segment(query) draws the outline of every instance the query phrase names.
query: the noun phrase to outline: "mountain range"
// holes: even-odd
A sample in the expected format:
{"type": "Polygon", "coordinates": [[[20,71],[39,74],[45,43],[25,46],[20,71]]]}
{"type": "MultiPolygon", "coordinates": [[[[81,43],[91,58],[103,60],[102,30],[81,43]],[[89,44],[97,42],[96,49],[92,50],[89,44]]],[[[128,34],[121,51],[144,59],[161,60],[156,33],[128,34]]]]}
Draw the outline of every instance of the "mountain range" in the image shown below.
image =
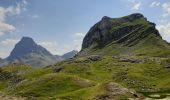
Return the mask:
{"type": "Polygon", "coordinates": [[[30,65],[38,67],[42,66],[46,66],[51,64],[55,64],[57,62],[74,57],[74,55],[78,52],[74,50],[74,51],[67,53],[62,56],[56,55],[51,54],[50,52],[43,47],[35,43],[35,42],[32,38],[28,37],[23,37],[15,46],[11,53],[10,54],[6,59],[0,59],[0,64],[1,66],[4,65],[11,63],[21,63],[30,65]]]}
{"type": "MultiPolygon", "coordinates": [[[[16,62],[20,61],[27,64],[15,63],[9,64],[4,67],[0,67],[0,92],[1,90],[0,97],[5,98],[14,98],[23,98],[27,100],[98,100],[169,100],[170,98],[170,50],[170,44],[163,40],[159,32],[155,27],[156,25],[148,20],[140,13],[133,14],[118,18],[112,18],[105,16],[97,23],[90,28],[83,40],[81,51],[77,53],[77,51],[73,51],[62,56],[53,55],[45,49],[34,42],[31,38],[25,37],[18,43],[16,45],[14,49],[6,60],[9,61],[16,62]],[[36,68],[26,64],[35,65],[44,64],[44,62],[50,62],[49,66],[36,68]],[[58,62],[64,58],[69,60],[58,62]],[[74,59],[68,59],[74,57],[74,59]]],[[[4,60],[0,59],[3,64],[5,64],[4,60]]]]}

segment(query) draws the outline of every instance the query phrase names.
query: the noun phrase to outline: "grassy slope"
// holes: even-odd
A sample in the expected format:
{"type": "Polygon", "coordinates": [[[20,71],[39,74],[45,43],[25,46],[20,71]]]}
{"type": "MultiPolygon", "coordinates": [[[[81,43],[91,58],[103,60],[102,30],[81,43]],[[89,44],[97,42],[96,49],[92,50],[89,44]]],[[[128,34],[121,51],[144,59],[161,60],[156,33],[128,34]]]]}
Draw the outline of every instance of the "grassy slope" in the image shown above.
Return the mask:
{"type": "MultiPolygon", "coordinates": [[[[5,67],[4,66],[3,70],[10,73],[14,73],[18,77],[22,77],[23,81],[16,83],[12,81],[12,79],[5,80],[0,82],[0,87],[1,91],[11,95],[27,97],[30,99],[36,98],[41,100],[54,99],[58,98],[62,99],[66,99],[66,100],[71,98],[75,100],[85,99],[92,99],[98,96],[102,95],[107,94],[105,87],[105,83],[106,84],[110,82],[114,82],[118,83],[127,88],[136,90],[138,92],[146,92],[144,93],[152,92],[170,92],[170,78],[169,80],[170,73],[170,69],[164,67],[164,64],[159,63],[156,59],[158,59],[162,62],[167,62],[169,58],[164,58],[141,56],[134,56],[131,58],[136,59],[143,61],[145,58],[145,62],[139,63],[121,62],[119,57],[115,58],[111,56],[106,56],[100,61],[93,62],[84,57],[71,61],[62,62],[55,65],[56,66],[62,66],[64,69],[60,73],[56,73],[53,71],[53,67],[49,67],[40,69],[35,69],[27,66],[21,65],[17,65],[5,67]]],[[[131,96],[127,94],[123,95],[117,97],[119,98],[126,98],[131,96]]]]}
{"type": "MultiPolygon", "coordinates": [[[[108,83],[113,82],[118,83],[123,86],[131,90],[135,90],[139,93],[143,93],[146,97],[147,95],[153,92],[164,93],[170,93],[170,69],[165,67],[167,63],[170,64],[170,46],[158,37],[157,38],[154,34],[150,34],[145,38],[139,40],[141,41],[131,47],[129,46],[124,46],[129,42],[125,41],[120,44],[113,42],[100,49],[96,48],[90,49],[86,49],[89,55],[96,54],[104,55],[102,61],[91,61],[84,57],[78,57],[77,59],[68,61],[61,62],[53,66],[49,66],[45,68],[33,68],[29,66],[25,65],[11,65],[4,67],[0,73],[9,76],[15,76],[13,77],[4,77],[8,79],[1,79],[0,84],[0,91],[10,95],[21,96],[28,97],[29,99],[50,100],[54,100],[58,98],[65,100],[71,99],[76,100],[90,100],[100,96],[105,96],[110,93],[106,88],[108,83]],[[124,57],[134,59],[142,61],[139,63],[123,62],[119,60],[124,57]],[[59,66],[64,69],[60,72],[55,72],[54,68],[59,66]]],[[[121,26],[115,27],[109,31],[113,31],[119,28],[138,24],[147,25],[144,27],[148,27],[146,21],[143,19],[134,21],[134,23],[125,23],[121,26]]],[[[124,93],[124,94],[113,96],[117,99],[132,97],[129,93],[124,93]]],[[[133,35],[137,35],[146,30],[141,30],[137,32],[134,32],[133,35]]],[[[129,33],[129,39],[133,39],[131,37],[132,33],[129,33]]],[[[113,20],[115,24],[118,20],[113,20]]]]}
{"type": "Polygon", "coordinates": [[[63,64],[59,65],[62,66],[65,68],[63,72],[63,73],[67,73],[75,75],[75,74],[81,77],[98,82],[98,83],[103,84],[106,82],[113,81],[121,84],[122,85],[131,89],[134,89],[139,92],[150,92],[169,91],[170,89],[170,79],[168,78],[170,74],[170,69],[165,68],[164,65],[165,64],[161,64],[155,60],[155,61],[152,59],[158,59],[162,62],[166,59],[164,58],[159,58],[155,57],[151,59],[147,57],[135,57],[135,59],[139,59],[141,60],[148,59],[146,62],[142,63],[136,63],[124,62],[120,62],[119,59],[115,58],[110,57],[112,56],[106,56],[102,61],[92,62],[91,62],[84,64],[83,61],[78,61],[67,64],[63,64]],[[78,73],[77,70],[81,70],[82,71],[78,73]],[[84,67],[83,69],[81,68],[84,67]]]}
{"type": "Polygon", "coordinates": [[[57,98],[61,95],[65,94],[66,93],[70,93],[77,90],[83,89],[87,87],[91,87],[95,85],[96,83],[92,81],[79,77],[78,76],[61,73],[54,73],[52,68],[41,68],[43,69],[37,68],[33,68],[26,65],[22,65],[16,64],[18,65],[12,65],[2,68],[3,71],[1,73],[7,72],[9,77],[12,73],[12,76],[16,76],[15,78],[16,80],[22,78],[22,80],[16,83],[16,81],[14,81],[14,78],[8,78],[0,81],[0,91],[10,95],[14,95],[18,96],[27,97],[30,99],[37,98],[41,100],[44,99],[52,99],[57,98]]]}

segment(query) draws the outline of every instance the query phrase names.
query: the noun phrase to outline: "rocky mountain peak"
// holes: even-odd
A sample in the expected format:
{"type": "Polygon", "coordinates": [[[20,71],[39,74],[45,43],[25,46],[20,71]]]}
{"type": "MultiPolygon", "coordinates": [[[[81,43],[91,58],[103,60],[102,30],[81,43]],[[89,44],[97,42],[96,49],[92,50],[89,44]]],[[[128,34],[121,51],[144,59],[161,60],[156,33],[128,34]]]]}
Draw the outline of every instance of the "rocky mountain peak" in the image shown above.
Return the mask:
{"type": "Polygon", "coordinates": [[[145,18],[143,17],[145,16],[140,13],[135,13],[128,16],[128,18],[134,19],[143,18],[145,18]]]}
{"type": "Polygon", "coordinates": [[[105,16],[101,19],[104,20],[110,20],[111,18],[107,16],[105,16]]]}
{"type": "Polygon", "coordinates": [[[156,30],[155,25],[154,23],[148,21],[142,14],[138,13],[135,13],[133,14],[119,18],[109,18],[111,17],[104,16],[101,21],[100,21],[92,27],[86,35],[83,41],[82,48],[83,49],[91,47],[99,47],[101,48],[112,42],[123,43],[127,43],[127,45],[133,45],[137,44],[140,40],[152,34],[157,36],[161,38],[161,37],[158,31],[156,30]]]}
{"type": "Polygon", "coordinates": [[[10,55],[7,59],[11,61],[12,61],[19,58],[32,53],[41,54],[49,55],[52,56],[52,54],[50,53],[44,48],[36,44],[32,38],[28,37],[23,37],[15,46],[10,55]]]}
{"type": "Polygon", "coordinates": [[[22,37],[21,42],[34,42],[34,40],[32,38],[28,37],[22,37]]]}

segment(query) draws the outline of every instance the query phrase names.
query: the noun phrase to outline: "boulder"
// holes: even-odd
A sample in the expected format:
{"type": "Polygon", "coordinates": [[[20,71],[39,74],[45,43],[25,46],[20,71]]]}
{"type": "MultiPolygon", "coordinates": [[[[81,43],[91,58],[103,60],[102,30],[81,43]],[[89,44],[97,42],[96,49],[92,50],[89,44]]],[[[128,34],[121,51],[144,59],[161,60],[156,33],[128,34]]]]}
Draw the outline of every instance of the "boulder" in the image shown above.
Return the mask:
{"type": "Polygon", "coordinates": [[[138,63],[143,62],[141,60],[129,58],[120,58],[120,60],[118,61],[123,62],[127,62],[134,63],[138,63]]]}
{"type": "Polygon", "coordinates": [[[63,70],[64,68],[60,66],[55,66],[53,70],[55,70],[53,71],[57,73],[63,70]]]}
{"type": "Polygon", "coordinates": [[[102,57],[99,55],[92,55],[88,57],[89,60],[94,61],[98,61],[102,60],[102,57]]]}

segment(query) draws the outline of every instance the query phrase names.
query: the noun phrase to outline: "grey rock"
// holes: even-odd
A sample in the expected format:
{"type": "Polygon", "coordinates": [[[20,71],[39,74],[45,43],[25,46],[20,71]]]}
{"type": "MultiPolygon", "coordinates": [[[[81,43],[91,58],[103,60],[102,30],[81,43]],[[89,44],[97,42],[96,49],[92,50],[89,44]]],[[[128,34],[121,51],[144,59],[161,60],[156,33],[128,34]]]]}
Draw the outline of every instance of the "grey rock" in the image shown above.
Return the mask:
{"type": "Polygon", "coordinates": [[[123,62],[127,62],[134,63],[138,63],[143,62],[141,60],[129,58],[120,58],[120,60],[118,61],[123,62]]]}
{"type": "Polygon", "coordinates": [[[55,66],[53,70],[55,70],[53,71],[57,73],[63,70],[64,68],[60,66],[55,66]]]}
{"type": "Polygon", "coordinates": [[[47,50],[41,46],[35,43],[33,39],[29,37],[23,37],[15,46],[11,53],[10,53],[9,57],[6,58],[7,63],[4,64],[15,63],[15,62],[19,63],[31,65],[37,67],[41,67],[56,63],[63,60],[60,56],[55,56],[53,55],[47,50]]]}
{"type": "Polygon", "coordinates": [[[102,60],[102,57],[99,55],[92,55],[88,57],[89,60],[94,61],[98,61],[102,60]]]}

